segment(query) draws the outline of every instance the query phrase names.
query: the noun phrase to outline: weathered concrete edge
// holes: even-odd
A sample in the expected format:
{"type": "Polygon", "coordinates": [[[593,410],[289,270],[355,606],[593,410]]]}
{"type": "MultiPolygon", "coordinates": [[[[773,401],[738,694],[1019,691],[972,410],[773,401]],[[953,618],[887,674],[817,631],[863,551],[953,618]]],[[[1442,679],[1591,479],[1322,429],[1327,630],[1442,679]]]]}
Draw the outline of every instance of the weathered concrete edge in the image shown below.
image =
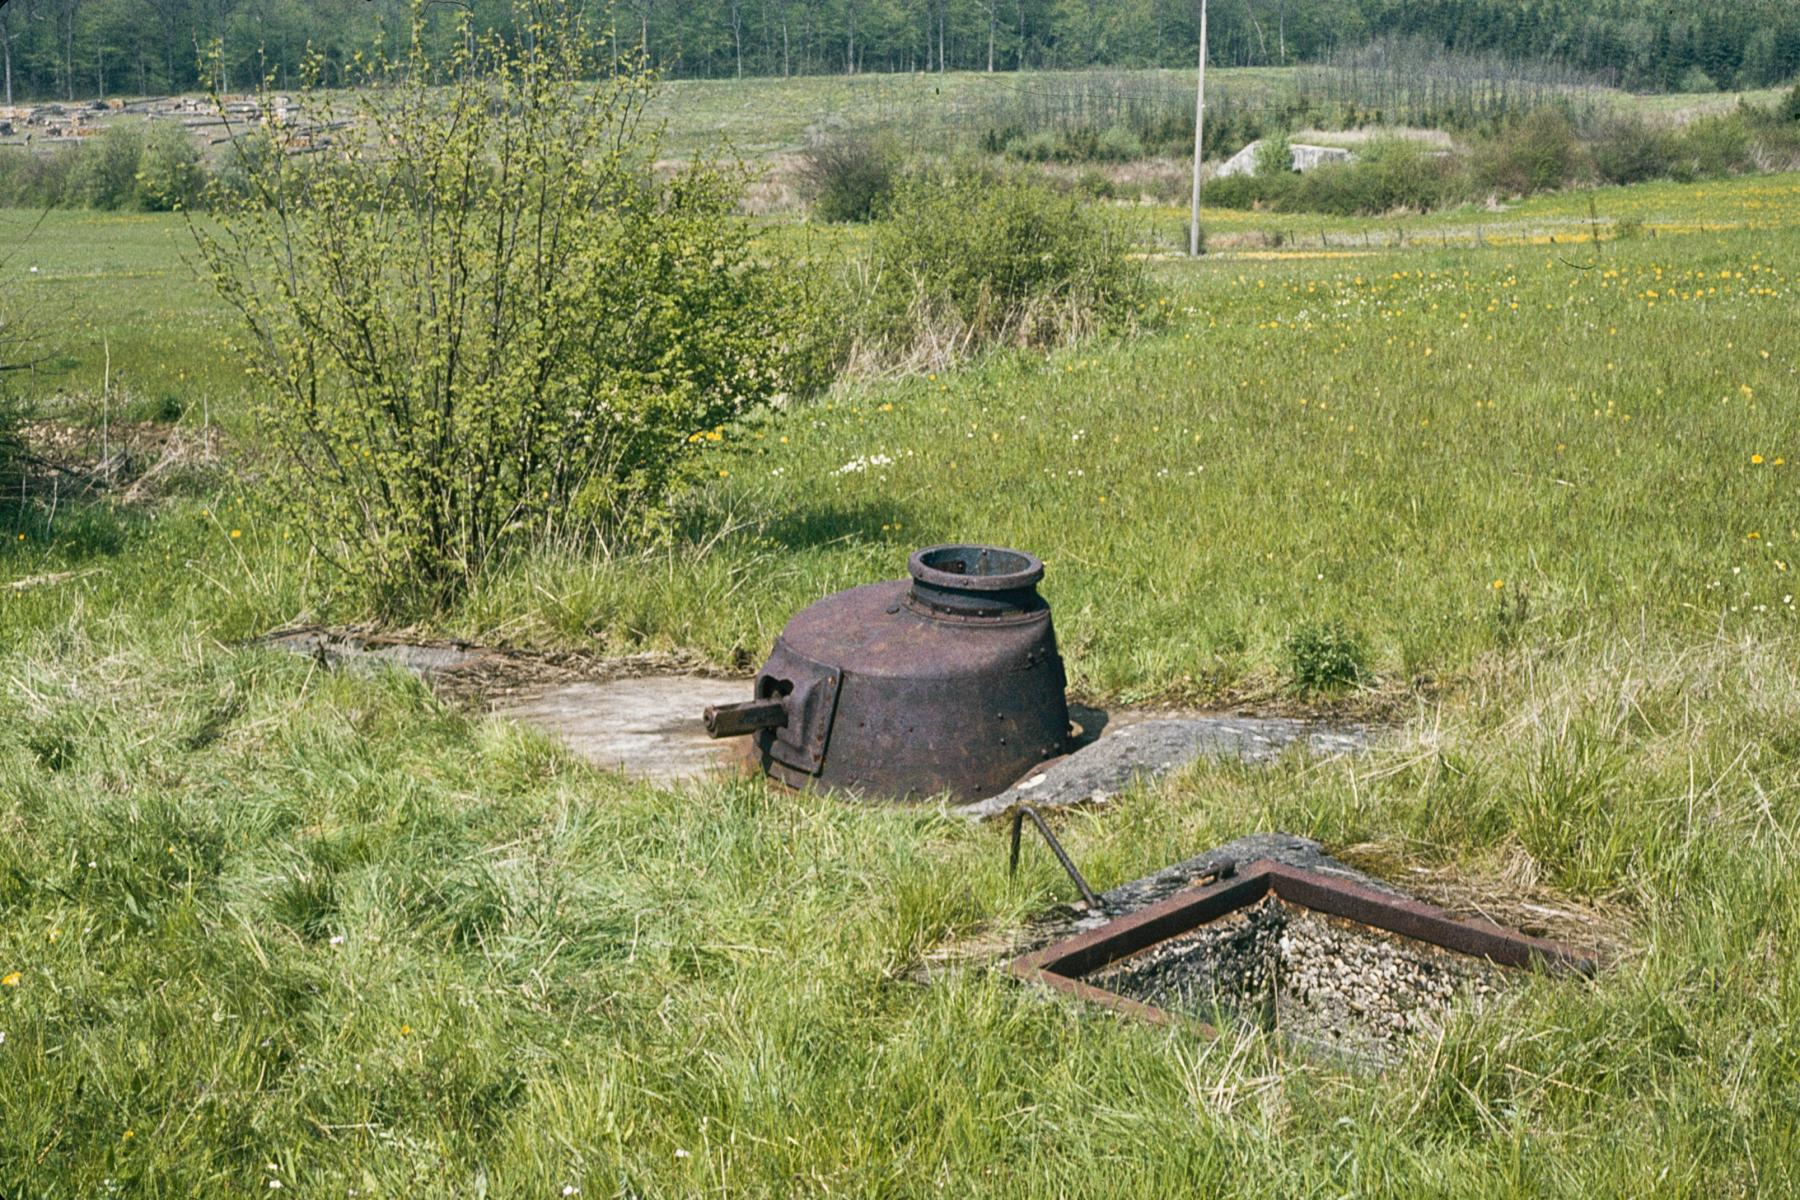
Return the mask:
{"type": "Polygon", "coordinates": [[[1219,717],[1169,718],[1142,722],[1108,735],[1037,772],[998,795],[952,810],[973,821],[1005,816],[1024,802],[1041,809],[1104,802],[1140,783],[1152,782],[1203,758],[1233,758],[1246,763],[1270,763],[1294,745],[1303,743],[1311,754],[1323,756],[1367,750],[1374,733],[1364,725],[1332,727],[1286,718],[1219,717]]]}

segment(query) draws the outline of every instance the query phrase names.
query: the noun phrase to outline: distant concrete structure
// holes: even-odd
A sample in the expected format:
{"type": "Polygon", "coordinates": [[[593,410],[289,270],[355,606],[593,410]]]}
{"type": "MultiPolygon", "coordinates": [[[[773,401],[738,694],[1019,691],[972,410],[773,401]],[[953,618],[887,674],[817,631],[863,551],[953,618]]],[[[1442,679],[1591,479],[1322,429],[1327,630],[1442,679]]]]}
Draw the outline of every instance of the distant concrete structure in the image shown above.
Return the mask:
{"type": "MultiPolygon", "coordinates": [[[[1291,170],[1304,173],[1326,164],[1339,164],[1353,162],[1356,156],[1347,149],[1295,143],[1289,145],[1291,170]]],[[[1257,155],[1264,142],[1260,139],[1250,143],[1214,171],[1211,177],[1220,178],[1254,174],[1257,168],[1257,155]]]]}
{"type": "Polygon", "coordinates": [[[177,123],[206,148],[228,143],[257,127],[275,126],[291,130],[294,148],[309,147],[329,143],[329,132],[350,125],[349,119],[310,119],[293,97],[284,94],[265,97],[257,95],[225,96],[216,103],[211,97],[192,95],[84,102],[73,105],[52,102],[34,105],[0,106],[0,145],[36,146],[46,153],[55,146],[98,135],[120,121],[177,123]]]}

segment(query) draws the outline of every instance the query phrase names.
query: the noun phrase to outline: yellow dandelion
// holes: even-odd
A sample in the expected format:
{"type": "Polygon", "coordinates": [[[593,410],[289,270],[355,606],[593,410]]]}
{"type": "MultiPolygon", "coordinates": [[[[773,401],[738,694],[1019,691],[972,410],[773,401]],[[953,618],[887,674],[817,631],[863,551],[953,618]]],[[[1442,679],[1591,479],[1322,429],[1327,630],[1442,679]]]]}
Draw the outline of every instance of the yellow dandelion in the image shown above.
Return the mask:
{"type": "Polygon", "coordinates": [[[1747,534],[1747,540],[1760,540],[1760,533],[1756,531],[1752,531],[1747,534]]]}
{"type": "Polygon", "coordinates": [[[1764,460],[1762,455],[1758,454],[1752,454],[1750,460],[1754,466],[1762,464],[1764,460]]]}
{"type": "Polygon", "coordinates": [[[19,986],[22,980],[22,974],[18,971],[13,971],[0,978],[0,986],[15,988],[19,986]]]}
{"type": "Polygon", "coordinates": [[[229,536],[233,539],[237,539],[241,537],[241,530],[237,529],[232,529],[229,536]]]}
{"type": "Polygon", "coordinates": [[[1505,580],[1501,579],[1495,579],[1492,583],[1492,588],[1496,590],[1503,589],[1505,580]]]}

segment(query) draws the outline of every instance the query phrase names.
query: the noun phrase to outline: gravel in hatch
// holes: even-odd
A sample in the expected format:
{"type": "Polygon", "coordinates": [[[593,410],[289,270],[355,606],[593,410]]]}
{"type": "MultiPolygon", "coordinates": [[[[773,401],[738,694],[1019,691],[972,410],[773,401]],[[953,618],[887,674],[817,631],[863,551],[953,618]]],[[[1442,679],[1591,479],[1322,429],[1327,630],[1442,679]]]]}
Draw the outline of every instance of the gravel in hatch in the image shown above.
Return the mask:
{"type": "Polygon", "coordinates": [[[1382,1063],[1396,1058],[1411,1034],[1439,1029],[1448,1011],[1461,1000],[1479,1002],[1504,987],[1506,972],[1487,962],[1270,898],[1087,975],[1085,982],[1169,1011],[1216,1023],[1248,1025],[1278,1032],[1304,1047],[1382,1063]]]}

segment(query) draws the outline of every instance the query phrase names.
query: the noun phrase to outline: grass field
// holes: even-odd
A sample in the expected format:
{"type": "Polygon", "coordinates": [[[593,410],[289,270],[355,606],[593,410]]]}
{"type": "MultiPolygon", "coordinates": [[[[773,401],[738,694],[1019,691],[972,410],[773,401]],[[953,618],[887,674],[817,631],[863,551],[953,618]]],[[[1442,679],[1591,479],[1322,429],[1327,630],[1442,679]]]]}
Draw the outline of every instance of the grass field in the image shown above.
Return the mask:
{"type": "MultiPolygon", "coordinates": [[[[1380,220],[1332,226],[1370,245],[1243,249],[1152,266],[1167,319],[1151,335],[1043,356],[1002,356],[938,377],[866,383],[734,430],[674,550],[608,561],[546,557],[497,576],[433,629],[536,646],[690,650],[723,665],[758,659],[789,612],[830,589],[898,573],[910,547],[980,538],[1040,552],[1074,688],[1089,699],[1319,708],[1288,688],[1287,638],[1305,622],[1340,619],[1365,639],[1372,682],[1329,706],[1383,716],[1392,730],[1367,759],[1208,767],[1059,823],[1069,850],[1102,888],[1252,829],[1288,828],[1401,873],[1417,865],[1598,917],[1624,948],[1594,982],[1533,982],[1379,1077],[1291,1056],[1256,1036],[1205,1044],[1043,999],[974,962],[919,984],[921,960],[999,937],[1071,888],[1045,860],[1007,879],[1002,835],[924,808],[865,808],[743,784],[656,790],[583,767],[538,736],[445,706],[408,678],[334,676],[243,642],[294,618],[358,619],[289,528],[272,521],[250,472],[199,474],[154,501],[23,510],[0,497],[0,583],[67,569],[70,580],[0,595],[0,1196],[301,1194],[305,1196],[1072,1195],[1786,1195],[1800,1189],[1800,886],[1792,870],[1800,826],[1800,332],[1800,180],[1773,177],[1599,194],[1600,219],[1638,216],[1647,236],[1588,244],[1586,196],[1432,218],[1402,244],[1380,220]]],[[[239,465],[255,462],[223,316],[181,265],[178,221],[55,213],[7,266],[5,288],[55,332],[58,358],[36,386],[95,392],[108,355],[130,416],[223,424],[239,465]]],[[[96,416],[81,396],[50,402],[69,421],[96,416]]],[[[36,218],[4,214],[0,240],[36,218]]]]}

